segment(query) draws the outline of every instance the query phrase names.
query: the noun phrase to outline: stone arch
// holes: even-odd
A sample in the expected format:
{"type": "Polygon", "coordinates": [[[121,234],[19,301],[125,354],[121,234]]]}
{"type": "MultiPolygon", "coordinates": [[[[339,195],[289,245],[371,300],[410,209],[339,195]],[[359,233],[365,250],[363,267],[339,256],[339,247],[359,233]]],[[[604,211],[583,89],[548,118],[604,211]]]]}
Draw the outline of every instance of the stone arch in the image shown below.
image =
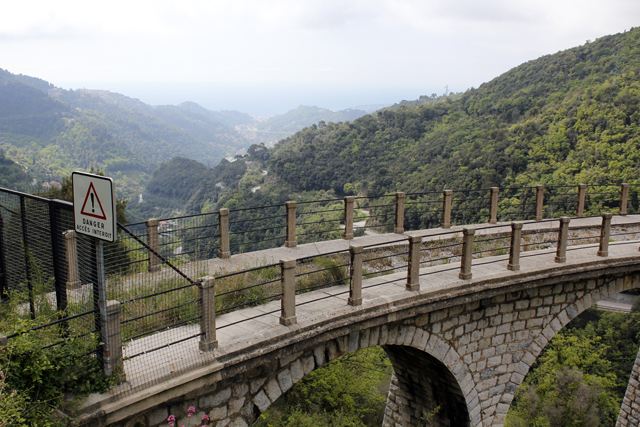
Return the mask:
{"type": "Polygon", "coordinates": [[[602,278],[569,282],[553,286],[553,298],[555,307],[560,307],[557,313],[539,317],[543,320],[540,326],[535,332],[535,337],[529,340],[529,344],[525,347],[509,387],[509,392],[500,400],[507,405],[502,409],[505,417],[516,392],[532,366],[543,350],[556,334],[560,332],[569,322],[601,300],[620,292],[640,287],[640,276],[635,275],[611,276],[602,278]]]}
{"type": "Polygon", "coordinates": [[[378,345],[383,347],[394,364],[394,391],[389,394],[384,426],[419,426],[422,413],[428,413],[440,404],[442,410],[433,418],[439,426],[478,426],[480,409],[476,391],[468,368],[456,350],[440,337],[421,328],[408,324],[391,323],[368,328],[326,341],[310,350],[291,354],[277,360],[278,368],[266,377],[257,377],[249,382],[248,387],[254,407],[253,411],[246,409],[243,416],[248,426],[261,413],[302,378],[330,361],[355,351],[378,345]],[[406,374],[411,372],[400,367],[404,364],[401,359],[415,361],[417,357],[419,362],[415,371],[425,381],[424,385],[410,380],[406,374]],[[470,422],[471,415],[475,416],[475,422],[470,422]],[[404,419],[403,424],[396,422],[404,419]]]}

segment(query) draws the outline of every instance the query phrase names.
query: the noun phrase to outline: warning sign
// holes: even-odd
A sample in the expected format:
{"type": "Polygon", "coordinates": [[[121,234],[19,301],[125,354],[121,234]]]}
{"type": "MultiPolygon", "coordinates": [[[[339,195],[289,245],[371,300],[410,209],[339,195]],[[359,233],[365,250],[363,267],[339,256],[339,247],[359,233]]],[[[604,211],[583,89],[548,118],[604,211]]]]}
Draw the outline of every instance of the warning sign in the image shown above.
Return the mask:
{"type": "Polygon", "coordinates": [[[115,241],[116,233],[115,189],[111,178],[75,171],[72,175],[74,200],[74,219],[76,232],[94,237],[98,239],[113,242],[115,241]]]}
{"type": "Polygon", "coordinates": [[[93,183],[91,183],[88,190],[82,207],[81,214],[100,219],[105,220],[107,219],[102,206],[100,200],[96,194],[95,189],[93,183]],[[90,200],[90,206],[87,206],[89,203],[90,200]]]}

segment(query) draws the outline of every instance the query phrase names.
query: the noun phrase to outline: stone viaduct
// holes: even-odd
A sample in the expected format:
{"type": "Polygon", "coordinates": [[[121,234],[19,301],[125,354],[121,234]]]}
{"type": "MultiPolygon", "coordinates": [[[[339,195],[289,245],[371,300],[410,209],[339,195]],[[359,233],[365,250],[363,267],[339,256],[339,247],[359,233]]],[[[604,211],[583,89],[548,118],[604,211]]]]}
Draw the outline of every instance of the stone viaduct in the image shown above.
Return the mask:
{"type": "MultiPolygon", "coordinates": [[[[229,316],[226,336],[218,335],[219,347],[196,369],[126,396],[91,396],[84,408],[85,424],[120,427],[147,426],[164,426],[169,415],[175,415],[178,426],[187,425],[186,409],[194,405],[198,420],[205,412],[211,419],[209,426],[247,427],[295,383],[320,366],[350,352],[376,345],[383,346],[393,365],[393,375],[383,425],[387,427],[424,426],[423,416],[439,408],[430,425],[445,426],[502,426],[514,395],[534,362],[547,344],[567,323],[600,300],[619,292],[640,287],[640,255],[637,242],[610,245],[606,254],[597,251],[597,245],[575,246],[566,254],[566,262],[558,262],[556,250],[531,251],[519,259],[519,269],[511,267],[508,255],[473,260],[473,277],[459,275],[460,268],[445,264],[420,269],[419,286],[405,286],[407,273],[396,273],[362,281],[362,305],[348,305],[343,286],[316,291],[297,296],[297,321],[287,326],[278,321],[279,301],[260,307],[263,318],[235,326],[229,316]],[[318,299],[320,292],[335,298],[318,299]]],[[[631,380],[618,425],[638,425],[635,391],[640,364],[631,380]]],[[[218,318],[218,325],[224,322],[224,315],[218,318]]]]}

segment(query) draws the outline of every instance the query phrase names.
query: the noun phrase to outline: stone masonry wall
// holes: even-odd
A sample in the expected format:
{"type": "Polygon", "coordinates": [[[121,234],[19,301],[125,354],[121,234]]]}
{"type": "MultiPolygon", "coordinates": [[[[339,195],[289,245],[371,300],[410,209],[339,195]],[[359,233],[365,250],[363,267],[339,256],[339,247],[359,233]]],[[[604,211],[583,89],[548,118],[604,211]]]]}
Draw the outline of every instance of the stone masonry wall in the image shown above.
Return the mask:
{"type": "Polygon", "coordinates": [[[156,406],[145,413],[113,425],[117,427],[133,427],[135,420],[148,427],[165,426],[169,414],[175,415],[180,426],[187,421],[186,409],[194,405],[198,419],[206,412],[211,419],[210,427],[249,427],[271,404],[294,384],[315,369],[344,354],[371,346],[382,345],[393,361],[395,373],[386,408],[384,426],[423,426],[422,415],[432,413],[439,405],[442,409],[432,418],[438,426],[502,426],[516,391],[539,354],[556,333],[572,319],[601,299],[625,290],[640,287],[640,275],[633,273],[625,276],[587,279],[510,291],[483,298],[473,295],[451,301],[451,306],[428,312],[416,310],[415,314],[399,317],[397,313],[378,319],[351,324],[350,333],[307,347],[301,344],[279,358],[265,358],[261,365],[245,369],[240,366],[225,367],[226,376],[212,385],[156,406]],[[443,404],[443,390],[448,403],[443,404]],[[437,374],[428,380],[429,373],[437,374]]]}
{"type": "Polygon", "coordinates": [[[615,427],[636,427],[640,425],[640,348],[633,367],[630,380],[623,401],[618,419],[615,427]]]}

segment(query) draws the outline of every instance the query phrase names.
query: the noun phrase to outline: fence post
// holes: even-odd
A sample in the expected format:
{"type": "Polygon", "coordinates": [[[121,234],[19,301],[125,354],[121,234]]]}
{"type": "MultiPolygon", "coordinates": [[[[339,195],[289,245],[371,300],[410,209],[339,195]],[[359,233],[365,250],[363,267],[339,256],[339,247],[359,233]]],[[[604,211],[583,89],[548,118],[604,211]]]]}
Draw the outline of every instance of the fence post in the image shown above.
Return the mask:
{"type": "Polygon", "coordinates": [[[287,215],[286,220],[286,237],[285,246],[290,248],[294,248],[297,246],[296,239],[296,210],[297,202],[293,201],[288,201],[285,203],[287,215]]]}
{"type": "MultiPolygon", "coordinates": [[[[152,218],[147,221],[146,225],[147,229],[147,242],[149,246],[155,253],[159,253],[159,243],[158,230],[159,220],[155,218],[152,218]]],[[[156,272],[161,270],[161,262],[159,258],[150,251],[149,252],[149,261],[148,272],[156,272]]]]}
{"type": "Polygon", "coordinates": [[[106,302],[107,321],[108,327],[107,342],[106,349],[103,354],[104,355],[105,373],[108,376],[115,373],[124,375],[123,356],[122,350],[121,327],[121,303],[117,301],[111,300],[106,302]]]}
{"type": "Polygon", "coordinates": [[[25,261],[26,277],[27,286],[29,294],[29,302],[31,318],[35,320],[35,304],[34,299],[33,284],[31,276],[32,272],[31,265],[31,256],[27,228],[26,206],[25,197],[20,195],[21,216],[22,236],[25,261]]]}
{"type": "Polygon", "coordinates": [[[602,223],[600,236],[599,249],[596,255],[603,257],[608,257],[608,251],[610,234],[611,220],[613,215],[610,213],[602,213],[602,223]]]}
{"type": "Polygon", "coordinates": [[[354,196],[346,196],[344,199],[344,220],[345,230],[343,234],[343,238],[347,240],[353,239],[353,229],[354,207],[354,196]]]}
{"type": "Polygon", "coordinates": [[[539,221],[543,219],[543,215],[544,193],[544,185],[536,185],[536,195],[535,214],[534,219],[535,221],[539,221]]]}
{"type": "Polygon", "coordinates": [[[6,347],[8,344],[8,340],[6,336],[1,334],[0,335],[0,348],[6,347]]]}
{"type": "Polygon", "coordinates": [[[461,261],[461,270],[459,274],[459,278],[464,280],[471,279],[472,275],[471,271],[471,267],[473,251],[473,244],[475,229],[471,228],[472,229],[465,228],[463,231],[463,245],[461,261]]]}
{"type": "Polygon", "coordinates": [[[629,183],[622,183],[621,186],[620,205],[619,214],[622,215],[627,215],[628,194],[630,185],[629,183]]]}
{"type": "Polygon", "coordinates": [[[583,217],[584,215],[584,211],[587,185],[585,184],[579,184],[578,187],[578,198],[576,212],[576,217],[583,217]]]}
{"type": "Polygon", "coordinates": [[[493,224],[497,224],[498,199],[499,187],[490,187],[490,215],[488,223],[493,224]]]}
{"type": "Polygon", "coordinates": [[[419,280],[419,273],[421,254],[421,248],[422,236],[411,236],[409,239],[409,254],[407,270],[407,280],[406,289],[410,291],[416,291],[420,289],[419,280]]]}
{"type": "Polygon", "coordinates": [[[2,216],[0,212],[0,301],[5,301],[8,297],[8,276],[5,257],[4,246],[3,221],[2,216]]]}
{"type": "Polygon", "coordinates": [[[218,342],[216,338],[215,302],[215,278],[211,276],[205,276],[199,284],[200,308],[200,316],[201,314],[200,325],[201,335],[199,345],[200,351],[210,351],[218,347],[218,342]]]}
{"type": "Polygon", "coordinates": [[[81,283],[79,277],[79,272],[77,250],[77,233],[73,230],[69,230],[63,233],[65,244],[65,250],[67,265],[67,281],[66,285],[68,289],[74,289],[80,287],[81,283]]]}
{"type": "Polygon", "coordinates": [[[364,251],[362,246],[350,246],[351,265],[350,266],[350,292],[348,300],[348,304],[354,306],[358,306],[362,304],[362,269],[363,253],[364,251]]]}
{"type": "Polygon", "coordinates": [[[441,228],[451,228],[451,210],[452,198],[453,190],[443,190],[443,219],[441,224],[441,228]]]}
{"type": "Polygon", "coordinates": [[[295,313],[295,277],[296,259],[286,259],[280,261],[281,265],[281,281],[282,291],[280,324],[288,326],[298,323],[295,313]]]}
{"type": "Polygon", "coordinates": [[[219,234],[220,238],[219,245],[219,257],[225,259],[231,257],[229,238],[229,209],[225,208],[219,209],[219,234]]]}
{"type": "Polygon", "coordinates": [[[509,261],[507,268],[512,271],[517,271],[520,269],[519,262],[521,246],[521,235],[523,226],[523,222],[512,222],[511,225],[512,230],[511,235],[511,239],[509,261]]]}
{"type": "Polygon", "coordinates": [[[395,220],[395,224],[394,233],[399,234],[404,233],[404,219],[405,213],[404,208],[406,193],[402,192],[396,192],[395,220]]]}
{"type": "Polygon", "coordinates": [[[560,263],[566,262],[566,252],[568,240],[568,233],[570,218],[568,217],[561,217],[559,220],[560,223],[558,236],[557,251],[555,259],[555,262],[560,263]]]}
{"type": "Polygon", "coordinates": [[[63,279],[62,270],[63,272],[60,238],[61,232],[60,228],[58,200],[54,199],[48,203],[49,215],[50,231],[53,267],[53,271],[55,284],[56,302],[57,310],[61,312],[67,309],[67,283],[63,279]]]}

